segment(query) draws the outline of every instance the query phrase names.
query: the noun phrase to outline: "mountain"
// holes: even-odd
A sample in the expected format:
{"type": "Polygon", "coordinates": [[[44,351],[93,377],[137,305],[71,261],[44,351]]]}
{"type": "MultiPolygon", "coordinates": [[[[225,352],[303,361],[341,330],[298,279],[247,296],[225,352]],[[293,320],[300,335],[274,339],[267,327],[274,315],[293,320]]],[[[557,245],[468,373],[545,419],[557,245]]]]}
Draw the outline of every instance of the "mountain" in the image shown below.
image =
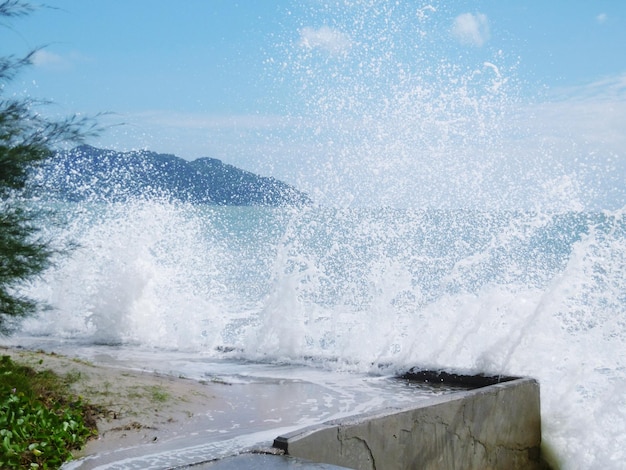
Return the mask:
{"type": "Polygon", "coordinates": [[[297,205],[311,203],[309,196],[287,184],[270,177],[264,177],[245,171],[212,158],[201,158],[194,161],[187,161],[173,155],[144,151],[119,152],[82,145],[71,150],[59,152],[37,171],[33,179],[42,190],[64,200],[124,201],[132,197],[161,197],[195,203],[204,203],[220,205],[297,205]]]}

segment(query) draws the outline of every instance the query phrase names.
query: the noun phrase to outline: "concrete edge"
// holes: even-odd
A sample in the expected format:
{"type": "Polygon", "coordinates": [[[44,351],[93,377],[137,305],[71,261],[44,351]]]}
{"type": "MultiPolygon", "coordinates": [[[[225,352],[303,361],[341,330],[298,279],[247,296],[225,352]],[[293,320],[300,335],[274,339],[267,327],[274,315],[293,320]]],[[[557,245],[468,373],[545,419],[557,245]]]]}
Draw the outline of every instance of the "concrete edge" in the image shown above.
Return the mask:
{"type": "Polygon", "coordinates": [[[456,392],[402,408],[393,407],[352,416],[315,425],[277,437],[272,445],[288,454],[310,460],[360,469],[445,468],[540,468],[541,421],[540,416],[539,385],[535,379],[510,377],[500,378],[474,376],[473,380],[476,388],[456,392]],[[488,383],[484,387],[478,383],[488,383]]]}
{"type": "Polygon", "coordinates": [[[273,447],[287,453],[290,440],[304,438],[312,434],[324,429],[334,428],[338,426],[344,426],[360,424],[378,418],[388,416],[392,414],[432,407],[438,405],[464,400],[469,396],[494,393],[494,390],[501,388],[506,388],[528,382],[537,383],[536,379],[528,378],[511,378],[508,380],[500,383],[490,384],[471,390],[462,390],[446,395],[440,396],[436,396],[425,401],[403,407],[388,407],[368,412],[353,415],[343,418],[326,421],[322,423],[313,425],[276,437],[273,444],[273,447]]]}

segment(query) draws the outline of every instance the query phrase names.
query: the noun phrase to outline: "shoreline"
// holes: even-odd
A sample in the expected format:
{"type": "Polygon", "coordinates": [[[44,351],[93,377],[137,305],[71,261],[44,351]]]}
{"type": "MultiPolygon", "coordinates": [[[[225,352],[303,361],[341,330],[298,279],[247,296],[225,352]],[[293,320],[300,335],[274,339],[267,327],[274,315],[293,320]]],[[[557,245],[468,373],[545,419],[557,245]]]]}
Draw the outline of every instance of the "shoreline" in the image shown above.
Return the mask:
{"type": "MultiPolygon", "coordinates": [[[[326,451],[318,448],[323,436],[331,440],[321,448],[333,448],[332,455],[344,455],[342,449],[357,442],[370,442],[379,452],[391,431],[404,436],[402,441],[388,441],[400,446],[396,452],[401,455],[409,442],[420,453],[421,446],[447,452],[448,458],[474,458],[476,453],[465,454],[469,446],[450,438],[448,427],[455,428],[458,435],[471,436],[472,422],[488,423],[491,431],[480,434],[484,448],[489,446],[498,448],[489,459],[500,452],[512,462],[528,458],[538,468],[548,468],[540,457],[539,447],[541,440],[538,382],[522,377],[477,387],[442,391],[428,386],[420,396],[420,388],[405,384],[409,402],[399,401],[394,405],[387,401],[380,401],[382,389],[377,386],[373,388],[378,400],[363,409],[355,394],[346,395],[336,380],[316,384],[305,380],[268,375],[257,381],[241,383],[219,379],[206,381],[88,361],[67,355],[0,345],[0,353],[36,370],[50,370],[69,381],[71,392],[104,412],[95,415],[99,436],[89,441],[81,451],[74,453],[74,463],[69,463],[68,469],[116,468],[131,463],[137,468],[182,468],[203,464],[247,450],[267,451],[277,439],[289,446],[289,454],[316,462],[326,451]],[[434,429],[427,423],[439,423],[440,437],[425,445],[421,438],[410,439],[399,431],[410,429],[421,437],[434,429]],[[504,419],[483,411],[494,407],[504,412],[504,419]],[[523,431],[510,432],[513,421],[518,422],[523,431]],[[305,439],[314,429],[321,433],[311,441],[305,439]],[[292,446],[306,450],[303,454],[292,453],[292,446]],[[505,390],[509,399],[501,398],[505,390]],[[516,448],[520,442],[528,447],[516,448]],[[502,435],[508,444],[501,444],[502,435]],[[346,409],[347,401],[354,402],[346,409]],[[333,388],[337,396],[331,396],[333,388]]],[[[397,398],[405,388],[389,380],[387,393],[397,398]]],[[[287,447],[276,446],[276,452],[287,451],[287,447]]],[[[359,380],[356,385],[360,387],[368,382],[359,380]]]]}
{"type": "Polygon", "coordinates": [[[210,412],[228,408],[228,403],[224,400],[227,384],[197,381],[192,379],[171,376],[145,370],[139,371],[91,362],[52,352],[0,345],[0,355],[8,355],[15,361],[39,371],[50,370],[71,382],[70,391],[94,406],[98,411],[94,416],[98,431],[97,437],[90,439],[82,449],[74,454],[75,459],[129,447],[134,447],[168,440],[207,428],[212,420],[210,412]]]}

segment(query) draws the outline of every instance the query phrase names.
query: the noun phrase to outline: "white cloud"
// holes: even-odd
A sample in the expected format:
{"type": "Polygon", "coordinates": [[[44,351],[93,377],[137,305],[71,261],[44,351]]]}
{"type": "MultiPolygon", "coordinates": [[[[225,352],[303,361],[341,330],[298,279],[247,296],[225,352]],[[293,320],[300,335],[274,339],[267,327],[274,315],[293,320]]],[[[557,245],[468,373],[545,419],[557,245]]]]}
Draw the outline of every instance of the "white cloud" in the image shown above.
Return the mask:
{"type": "Polygon", "coordinates": [[[545,120],[541,125],[546,130],[553,130],[556,134],[569,137],[573,136],[583,145],[597,149],[619,153],[625,158],[626,136],[623,131],[626,127],[626,74],[618,76],[610,77],[586,85],[559,90],[553,93],[553,100],[544,103],[539,109],[545,120]]]}
{"type": "MultiPolygon", "coordinates": [[[[163,153],[171,153],[183,158],[192,159],[205,156],[215,157],[250,171],[261,171],[263,163],[271,163],[270,156],[288,145],[276,140],[285,133],[292,135],[301,123],[292,118],[278,115],[215,115],[203,113],[190,113],[156,109],[122,115],[111,114],[100,119],[102,125],[110,127],[91,144],[101,147],[125,151],[144,148],[163,153]],[[269,161],[259,163],[261,156],[269,161]]],[[[270,174],[266,167],[261,173],[270,174]]],[[[284,176],[276,172],[275,177],[284,176]]]]}
{"type": "Polygon", "coordinates": [[[59,70],[66,70],[78,64],[90,63],[94,61],[91,57],[86,56],[81,53],[76,51],[72,51],[62,55],[52,52],[47,49],[38,49],[31,57],[31,61],[34,66],[50,69],[59,70]]]}
{"type": "MultiPolygon", "coordinates": [[[[347,120],[341,115],[320,118],[254,114],[224,116],[199,113],[176,113],[166,109],[112,118],[129,123],[115,128],[94,145],[122,150],[143,148],[191,159],[209,156],[262,175],[270,175],[293,184],[315,196],[316,201],[334,204],[350,196],[358,204],[409,204],[411,200],[446,207],[480,206],[533,207],[538,203],[557,211],[580,207],[599,208],[621,208],[626,202],[626,133],[626,74],[574,88],[555,90],[544,100],[531,105],[517,102],[504,103],[502,113],[489,107],[484,112],[477,108],[478,120],[464,120],[462,115],[438,114],[422,118],[423,108],[414,103],[406,108],[391,106],[393,113],[380,115],[373,121],[347,120]],[[397,188],[380,192],[381,185],[392,180],[397,188]]],[[[484,62],[481,71],[496,85],[508,75],[493,62],[484,62]]]]}
{"type": "Polygon", "coordinates": [[[351,47],[351,41],[348,35],[338,30],[323,25],[321,28],[317,29],[310,27],[303,28],[300,32],[300,46],[309,49],[321,49],[333,55],[346,54],[351,47]]]}
{"type": "Polygon", "coordinates": [[[601,13],[596,16],[596,20],[598,24],[602,24],[606,22],[608,18],[608,17],[606,13],[601,13]]]}
{"type": "Polygon", "coordinates": [[[283,116],[273,115],[260,115],[256,114],[246,115],[213,115],[201,113],[194,113],[176,112],[161,110],[151,110],[130,115],[131,121],[141,122],[153,126],[177,129],[189,129],[231,131],[259,131],[271,129],[279,129],[290,125],[289,118],[283,116]]]}
{"type": "Polygon", "coordinates": [[[64,58],[59,55],[44,49],[40,49],[35,52],[32,56],[31,61],[35,66],[40,67],[51,67],[58,68],[65,67],[69,64],[64,58]]]}
{"type": "Polygon", "coordinates": [[[483,46],[488,40],[490,36],[489,25],[487,16],[481,13],[473,14],[469,13],[465,13],[457,16],[454,21],[452,32],[455,38],[463,44],[479,47],[483,46]]]}
{"type": "Polygon", "coordinates": [[[517,148],[524,157],[535,154],[544,157],[536,164],[546,168],[560,166],[574,175],[583,190],[579,196],[590,207],[614,208],[623,207],[626,202],[626,190],[623,183],[626,179],[626,136],[623,131],[626,127],[626,73],[581,86],[552,91],[546,100],[523,109],[512,124],[522,132],[517,148]]]}

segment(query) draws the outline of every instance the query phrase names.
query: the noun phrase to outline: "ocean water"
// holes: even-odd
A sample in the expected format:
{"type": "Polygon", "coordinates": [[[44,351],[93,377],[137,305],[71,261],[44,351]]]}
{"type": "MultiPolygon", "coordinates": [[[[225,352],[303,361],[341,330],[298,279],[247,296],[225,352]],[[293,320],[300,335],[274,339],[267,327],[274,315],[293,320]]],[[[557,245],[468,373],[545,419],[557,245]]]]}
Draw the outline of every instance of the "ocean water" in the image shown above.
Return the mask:
{"type": "Polygon", "coordinates": [[[626,290],[626,219],[623,212],[546,214],[514,212],[447,211],[193,206],[160,201],[139,201],[123,204],[68,204],[56,209],[68,222],[49,234],[56,239],[74,240],[78,246],[31,287],[31,293],[51,306],[50,310],[24,323],[22,334],[71,341],[79,345],[119,345],[160,355],[175,351],[198,357],[313,366],[333,371],[391,374],[416,366],[461,371],[533,376],[541,383],[544,441],[566,468],[620,468],[626,446],[626,290]]]}

